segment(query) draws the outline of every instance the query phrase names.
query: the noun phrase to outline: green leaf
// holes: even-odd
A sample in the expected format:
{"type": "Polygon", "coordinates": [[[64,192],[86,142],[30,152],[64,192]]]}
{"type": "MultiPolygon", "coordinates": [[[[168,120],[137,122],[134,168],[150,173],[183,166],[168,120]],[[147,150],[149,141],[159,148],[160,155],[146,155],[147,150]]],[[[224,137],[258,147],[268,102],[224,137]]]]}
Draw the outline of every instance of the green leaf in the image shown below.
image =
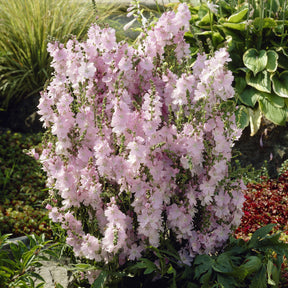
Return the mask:
{"type": "Polygon", "coordinates": [[[250,130],[251,130],[250,135],[250,136],[254,136],[256,134],[260,127],[262,115],[261,110],[259,108],[255,109],[248,108],[249,114],[250,130]]]}
{"type": "Polygon", "coordinates": [[[280,74],[276,73],[272,76],[272,83],[274,92],[281,97],[283,97],[288,98],[288,71],[285,71],[280,74]]]}
{"type": "Polygon", "coordinates": [[[243,58],[244,65],[254,73],[254,76],[259,72],[264,70],[267,64],[268,60],[267,54],[265,50],[261,50],[259,51],[253,48],[251,48],[244,53],[243,58]]]}
{"type": "Polygon", "coordinates": [[[237,13],[234,14],[229,17],[227,21],[230,23],[237,23],[243,20],[244,20],[244,18],[246,15],[249,9],[247,8],[246,8],[242,10],[237,13]]]}
{"type": "Polygon", "coordinates": [[[231,273],[233,270],[230,259],[229,254],[223,253],[217,257],[217,258],[215,262],[212,266],[213,270],[217,272],[224,273],[231,273]]]}
{"type": "Polygon", "coordinates": [[[259,106],[261,111],[266,118],[272,122],[278,125],[285,125],[286,119],[286,109],[284,108],[275,107],[271,102],[266,99],[261,97],[260,99],[259,97],[259,106]]]}
{"type": "Polygon", "coordinates": [[[262,266],[259,270],[254,276],[251,281],[249,288],[266,288],[267,286],[266,269],[265,265],[262,264],[262,266]]]}
{"type": "Polygon", "coordinates": [[[237,126],[241,129],[242,129],[246,128],[249,124],[249,112],[247,108],[243,105],[241,105],[235,112],[237,126]]]}
{"type": "Polygon", "coordinates": [[[83,272],[91,270],[95,270],[95,266],[88,264],[82,263],[78,263],[80,264],[74,264],[72,268],[68,268],[68,270],[73,271],[81,271],[83,272]]]}
{"type": "MultiPolygon", "coordinates": [[[[217,282],[223,286],[220,287],[228,288],[232,288],[239,287],[236,279],[234,278],[236,277],[233,277],[225,275],[217,274],[217,282]]],[[[216,286],[214,287],[218,287],[220,286],[216,286]]]]}
{"type": "Polygon", "coordinates": [[[260,240],[261,240],[267,236],[272,230],[275,225],[271,223],[267,225],[258,229],[253,233],[251,238],[248,243],[248,248],[252,249],[256,247],[260,240]]]}
{"type": "Polygon", "coordinates": [[[225,22],[227,23],[223,23],[222,26],[226,28],[228,28],[239,31],[245,31],[246,29],[246,24],[242,22],[243,23],[233,23],[225,22]]]}
{"type": "Polygon", "coordinates": [[[247,85],[246,81],[244,77],[235,77],[235,88],[238,93],[238,94],[242,93],[247,85]]]}
{"type": "Polygon", "coordinates": [[[212,273],[212,266],[215,262],[215,260],[211,257],[209,255],[203,254],[204,255],[199,255],[195,257],[194,263],[195,269],[195,277],[196,279],[200,279],[202,274],[211,273],[212,273]]]}
{"type": "Polygon", "coordinates": [[[197,25],[197,26],[201,27],[210,26],[210,16],[208,11],[207,14],[205,16],[200,18],[201,20],[196,23],[197,25]]]}
{"type": "Polygon", "coordinates": [[[236,276],[243,280],[248,276],[257,271],[261,268],[262,264],[262,263],[261,259],[257,256],[252,255],[246,258],[244,263],[240,265],[238,269],[237,270],[237,274],[236,276]]]}
{"type": "Polygon", "coordinates": [[[254,108],[256,103],[257,103],[259,96],[259,91],[254,88],[250,87],[247,87],[240,95],[239,93],[239,98],[242,103],[246,105],[252,107],[250,108],[254,108]]]}
{"type": "Polygon", "coordinates": [[[276,283],[271,277],[273,273],[274,264],[273,263],[271,260],[268,260],[267,267],[268,283],[269,285],[276,286],[276,283]]]}
{"type": "Polygon", "coordinates": [[[108,271],[101,271],[100,275],[97,278],[93,283],[91,287],[92,288],[104,288],[104,285],[108,276],[108,271]]]}
{"type": "Polygon", "coordinates": [[[288,69],[288,56],[285,54],[287,54],[282,46],[275,50],[278,52],[278,58],[279,56],[278,63],[278,67],[279,67],[286,70],[288,69]]]}
{"type": "Polygon", "coordinates": [[[34,277],[39,280],[40,280],[45,283],[45,279],[40,275],[37,273],[30,271],[29,274],[30,275],[34,277]]]}
{"type": "Polygon", "coordinates": [[[258,96],[262,96],[264,98],[268,99],[271,103],[273,105],[278,108],[283,108],[285,106],[285,102],[284,99],[286,99],[277,95],[272,92],[273,93],[269,93],[261,92],[262,93],[258,96]]]}
{"type": "Polygon", "coordinates": [[[274,50],[269,50],[268,52],[267,50],[267,55],[268,59],[266,67],[266,70],[269,72],[275,72],[278,66],[278,60],[279,56],[278,56],[277,52],[273,51],[274,50]]]}
{"type": "Polygon", "coordinates": [[[260,72],[255,76],[248,72],[246,75],[246,81],[248,85],[255,88],[260,91],[270,93],[271,91],[271,81],[267,71],[266,70],[261,72],[260,72]]]}
{"type": "Polygon", "coordinates": [[[277,22],[272,18],[267,18],[269,17],[263,18],[258,17],[254,19],[253,24],[254,28],[257,30],[268,28],[268,29],[272,29],[276,27],[277,27],[277,22]]]}

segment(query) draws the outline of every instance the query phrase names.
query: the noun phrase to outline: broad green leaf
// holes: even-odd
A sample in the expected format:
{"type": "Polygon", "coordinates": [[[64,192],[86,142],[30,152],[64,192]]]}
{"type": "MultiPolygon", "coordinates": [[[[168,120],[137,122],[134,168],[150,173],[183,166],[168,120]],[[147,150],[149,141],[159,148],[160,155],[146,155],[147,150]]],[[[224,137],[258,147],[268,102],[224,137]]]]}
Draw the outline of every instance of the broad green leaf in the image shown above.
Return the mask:
{"type": "Polygon", "coordinates": [[[201,27],[210,26],[210,16],[208,11],[207,13],[203,18],[202,16],[201,20],[196,23],[197,25],[197,26],[201,27]]]}
{"type": "Polygon", "coordinates": [[[220,257],[223,255],[221,254],[212,266],[213,270],[217,272],[224,273],[230,273],[234,270],[233,269],[229,260],[230,260],[228,256],[224,254],[226,257],[220,257]]]}
{"type": "Polygon", "coordinates": [[[278,52],[279,59],[278,60],[278,67],[279,67],[286,70],[288,69],[288,56],[286,54],[288,53],[286,53],[284,48],[283,47],[279,47],[279,48],[275,50],[278,52]]]}
{"type": "Polygon", "coordinates": [[[246,15],[249,9],[247,8],[246,8],[242,10],[237,13],[234,14],[229,17],[228,20],[229,23],[237,23],[243,20],[244,20],[244,18],[246,15]]]}
{"type": "Polygon", "coordinates": [[[259,72],[256,76],[253,76],[251,72],[246,74],[246,81],[248,85],[255,88],[260,91],[268,93],[272,92],[271,91],[271,81],[269,75],[270,74],[266,71],[261,71],[263,72],[259,72]]]}
{"type": "Polygon", "coordinates": [[[255,18],[252,25],[253,25],[256,30],[262,29],[265,28],[272,29],[276,27],[277,26],[277,22],[272,18],[262,18],[258,17],[256,18],[255,18]]]}
{"type": "Polygon", "coordinates": [[[266,288],[267,286],[266,269],[265,265],[263,263],[262,266],[259,271],[255,274],[251,281],[249,288],[266,288]]]}
{"type": "Polygon", "coordinates": [[[242,103],[253,108],[255,107],[255,103],[256,104],[259,97],[259,91],[251,87],[247,87],[240,95],[239,93],[239,98],[242,103]]]}
{"type": "Polygon", "coordinates": [[[252,255],[246,258],[244,263],[240,265],[238,269],[237,270],[238,277],[243,280],[248,276],[257,271],[261,268],[262,262],[260,258],[252,255]]]}
{"type": "Polygon", "coordinates": [[[273,93],[269,93],[261,92],[260,96],[261,95],[264,98],[268,99],[271,103],[273,105],[278,108],[283,108],[285,106],[285,102],[284,100],[285,98],[279,96],[272,92],[273,93]]]}
{"type": "Polygon", "coordinates": [[[236,117],[236,121],[237,125],[240,129],[242,129],[246,128],[249,124],[249,112],[247,108],[243,105],[241,105],[235,112],[236,117]]]}
{"type": "Polygon", "coordinates": [[[210,255],[202,254],[204,255],[199,255],[195,257],[194,264],[196,266],[194,272],[195,270],[195,278],[198,279],[199,279],[202,274],[205,274],[209,272],[210,271],[212,266],[215,262],[216,261],[209,256],[210,255]]]}
{"type": "Polygon", "coordinates": [[[91,287],[92,288],[104,288],[105,283],[108,276],[108,272],[106,271],[101,271],[101,272],[97,278],[93,283],[91,287]]]}
{"type": "Polygon", "coordinates": [[[276,107],[270,103],[267,99],[263,98],[259,99],[259,106],[261,111],[266,118],[272,122],[278,125],[284,125],[286,121],[286,109],[276,107]]]}
{"type": "Polygon", "coordinates": [[[276,73],[272,76],[272,83],[274,92],[278,95],[282,97],[288,98],[288,71],[285,71],[280,74],[276,73]]]}
{"type": "MultiPolygon", "coordinates": [[[[219,274],[221,273],[217,273],[217,282],[223,286],[220,287],[229,288],[233,288],[238,287],[238,284],[236,279],[235,278],[235,277],[224,275],[219,274]]],[[[214,287],[218,287],[220,286],[216,286],[214,287]]]]}
{"type": "Polygon", "coordinates": [[[227,23],[223,23],[222,26],[226,28],[228,28],[239,31],[245,31],[246,29],[246,23],[243,22],[239,23],[233,23],[225,22],[227,23]]]}
{"type": "Polygon", "coordinates": [[[262,115],[261,110],[258,108],[255,110],[248,108],[249,114],[250,130],[251,130],[250,135],[250,136],[254,136],[256,134],[260,127],[262,115]]]}
{"type": "Polygon", "coordinates": [[[244,53],[243,58],[244,65],[254,73],[254,76],[259,72],[264,70],[267,64],[268,60],[267,54],[265,50],[261,50],[259,51],[253,48],[251,48],[244,53]]]}
{"type": "Polygon", "coordinates": [[[272,230],[275,225],[275,224],[270,223],[272,224],[269,224],[256,230],[252,235],[251,239],[250,240],[248,243],[248,248],[252,249],[256,247],[259,241],[267,236],[272,230]]]}
{"type": "Polygon", "coordinates": [[[278,56],[277,52],[273,51],[274,50],[269,50],[268,52],[267,50],[267,55],[268,59],[266,67],[266,70],[269,72],[275,72],[278,66],[278,60],[279,56],[278,56]]]}
{"type": "Polygon", "coordinates": [[[247,85],[246,81],[244,77],[235,77],[235,88],[238,93],[238,94],[242,93],[247,85]]]}
{"type": "Polygon", "coordinates": [[[286,109],[276,107],[270,103],[267,99],[263,98],[262,98],[260,99],[259,100],[259,106],[261,110],[261,111],[266,118],[272,122],[278,125],[285,125],[286,119],[286,109]]]}

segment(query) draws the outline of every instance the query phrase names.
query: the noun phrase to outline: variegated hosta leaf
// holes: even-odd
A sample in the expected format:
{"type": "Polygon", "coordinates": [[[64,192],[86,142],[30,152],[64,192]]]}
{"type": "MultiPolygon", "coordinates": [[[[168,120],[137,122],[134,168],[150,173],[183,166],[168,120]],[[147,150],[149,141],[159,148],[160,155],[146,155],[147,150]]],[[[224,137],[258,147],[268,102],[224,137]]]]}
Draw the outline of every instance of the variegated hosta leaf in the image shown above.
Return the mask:
{"type": "Polygon", "coordinates": [[[288,71],[285,71],[280,74],[276,73],[275,73],[272,78],[273,89],[274,91],[278,96],[288,98],[288,71]]]}
{"type": "Polygon", "coordinates": [[[278,55],[275,51],[271,50],[269,50],[268,52],[267,50],[268,63],[267,61],[266,70],[269,72],[275,72],[277,70],[278,64],[278,60],[279,56],[278,55]]]}
{"type": "Polygon", "coordinates": [[[258,90],[263,92],[270,93],[271,91],[271,82],[270,75],[266,70],[261,72],[260,72],[255,76],[250,72],[246,73],[246,81],[248,85],[253,87],[258,90]]]}
{"type": "Polygon", "coordinates": [[[278,108],[280,107],[276,107],[266,98],[262,98],[262,97],[258,99],[259,105],[259,106],[262,113],[267,119],[274,123],[278,125],[284,125],[286,121],[286,107],[278,108]]]}
{"type": "Polygon", "coordinates": [[[241,105],[235,112],[237,126],[241,129],[242,129],[246,128],[249,124],[249,112],[247,107],[243,105],[241,105]]]}
{"type": "Polygon", "coordinates": [[[266,52],[267,51],[263,50],[258,51],[257,49],[251,48],[244,53],[243,58],[244,65],[254,73],[254,76],[259,72],[264,70],[266,66],[268,61],[268,57],[266,52]]]}
{"type": "Polygon", "coordinates": [[[248,86],[248,87],[245,88],[242,93],[239,94],[240,101],[244,104],[251,107],[251,108],[255,108],[254,107],[258,99],[259,95],[261,92],[254,88],[248,86]]]}

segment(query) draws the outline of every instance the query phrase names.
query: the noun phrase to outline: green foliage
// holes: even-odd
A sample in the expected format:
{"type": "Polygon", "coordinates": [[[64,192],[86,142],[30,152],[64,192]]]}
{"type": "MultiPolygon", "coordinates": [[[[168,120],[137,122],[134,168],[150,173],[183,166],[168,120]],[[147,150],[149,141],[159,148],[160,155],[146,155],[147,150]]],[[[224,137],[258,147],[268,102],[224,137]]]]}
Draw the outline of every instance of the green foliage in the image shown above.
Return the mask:
{"type": "Polygon", "coordinates": [[[118,288],[131,287],[140,288],[168,287],[175,288],[179,287],[183,288],[216,287],[232,288],[241,287],[245,288],[250,287],[266,288],[271,287],[280,287],[281,270],[284,260],[288,255],[288,244],[280,240],[280,233],[271,234],[274,225],[270,224],[257,230],[248,241],[231,237],[224,248],[218,253],[209,255],[205,254],[196,256],[190,266],[183,263],[178,255],[171,246],[169,239],[163,240],[167,249],[161,250],[153,247],[149,247],[145,256],[137,261],[128,263],[121,267],[121,272],[119,266],[116,262],[114,268],[110,265],[110,269],[104,268],[91,263],[83,263],[74,265],[71,270],[75,273],[77,271],[84,273],[88,271],[98,271],[98,277],[94,282],[91,287],[101,287],[118,288]],[[168,245],[170,250],[174,252],[168,252],[168,245]]]}
{"type": "Polygon", "coordinates": [[[29,239],[29,248],[22,241],[12,242],[8,241],[9,234],[1,236],[0,233],[0,279],[1,287],[6,288],[10,287],[37,288],[44,288],[45,281],[42,276],[34,272],[35,267],[40,267],[43,265],[38,261],[46,261],[50,259],[50,256],[58,257],[55,249],[58,244],[51,245],[50,241],[46,241],[44,235],[38,236],[33,235],[28,237],[29,239]],[[10,245],[8,249],[6,248],[7,244],[10,245]],[[35,284],[37,279],[39,284],[35,284]]]}
{"type": "Polygon", "coordinates": [[[269,235],[274,225],[270,224],[257,230],[252,236],[250,240],[246,242],[241,239],[231,238],[228,244],[225,248],[223,252],[218,255],[202,255],[196,256],[192,269],[195,268],[195,273],[194,278],[201,283],[201,287],[212,287],[214,284],[221,285],[216,287],[257,287],[261,288],[268,287],[278,287],[280,278],[281,266],[284,260],[284,256],[288,256],[288,244],[279,241],[280,233],[269,235]]]}
{"type": "Polygon", "coordinates": [[[76,35],[77,38],[82,38],[86,34],[88,26],[95,19],[90,1],[80,1],[52,0],[17,0],[13,1],[3,0],[0,3],[0,103],[0,108],[6,109],[8,105],[35,94],[42,90],[45,83],[51,76],[50,57],[47,51],[48,39],[55,39],[63,43],[67,42],[69,35],[76,35]]]}
{"type": "Polygon", "coordinates": [[[208,53],[223,46],[227,46],[232,60],[228,67],[233,73],[235,80],[235,86],[237,94],[235,98],[239,107],[236,113],[239,125],[244,128],[250,124],[251,131],[251,135],[254,135],[260,127],[261,119],[263,115],[272,122],[278,125],[284,125],[287,119],[288,91],[287,86],[288,76],[288,55],[287,38],[288,22],[286,21],[288,14],[285,0],[272,0],[264,3],[264,1],[248,1],[242,0],[237,2],[227,1],[216,1],[218,5],[218,11],[215,15],[205,3],[199,6],[191,7],[192,18],[191,19],[192,28],[190,33],[186,33],[186,39],[190,44],[194,53],[195,47],[199,47],[199,42],[203,43],[198,50],[202,48],[208,53]]]}

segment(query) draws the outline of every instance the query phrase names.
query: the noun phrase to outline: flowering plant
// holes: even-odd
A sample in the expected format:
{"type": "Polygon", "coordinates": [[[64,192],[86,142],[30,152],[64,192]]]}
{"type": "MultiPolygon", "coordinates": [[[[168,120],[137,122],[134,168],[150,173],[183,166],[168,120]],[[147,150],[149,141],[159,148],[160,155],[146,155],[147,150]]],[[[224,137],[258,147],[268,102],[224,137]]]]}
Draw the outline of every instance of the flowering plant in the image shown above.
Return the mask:
{"type": "MultiPolygon", "coordinates": [[[[44,141],[45,148],[40,157],[48,177],[48,185],[51,189],[51,202],[47,207],[52,221],[60,223],[67,232],[67,243],[72,246],[76,255],[94,261],[101,269],[107,264],[119,267],[130,261],[138,260],[154,248],[161,248],[168,239],[180,256],[181,262],[190,265],[195,255],[214,252],[221,248],[227,240],[230,232],[240,223],[244,198],[241,191],[243,184],[236,174],[231,175],[229,165],[232,143],[242,132],[236,127],[232,104],[227,100],[234,95],[232,74],[225,65],[230,60],[226,49],[217,50],[214,56],[199,55],[192,69],[189,46],[184,40],[184,34],[189,28],[190,13],[186,4],[180,4],[177,13],[170,11],[163,14],[158,21],[143,31],[136,45],[130,47],[126,42],[116,43],[115,30],[92,25],[88,33],[88,40],[80,43],[73,38],[65,46],[56,42],[49,44],[48,49],[53,58],[54,77],[40,99],[39,112],[47,130],[47,136],[44,141]]],[[[92,281],[97,276],[90,274],[92,281]]]]}

